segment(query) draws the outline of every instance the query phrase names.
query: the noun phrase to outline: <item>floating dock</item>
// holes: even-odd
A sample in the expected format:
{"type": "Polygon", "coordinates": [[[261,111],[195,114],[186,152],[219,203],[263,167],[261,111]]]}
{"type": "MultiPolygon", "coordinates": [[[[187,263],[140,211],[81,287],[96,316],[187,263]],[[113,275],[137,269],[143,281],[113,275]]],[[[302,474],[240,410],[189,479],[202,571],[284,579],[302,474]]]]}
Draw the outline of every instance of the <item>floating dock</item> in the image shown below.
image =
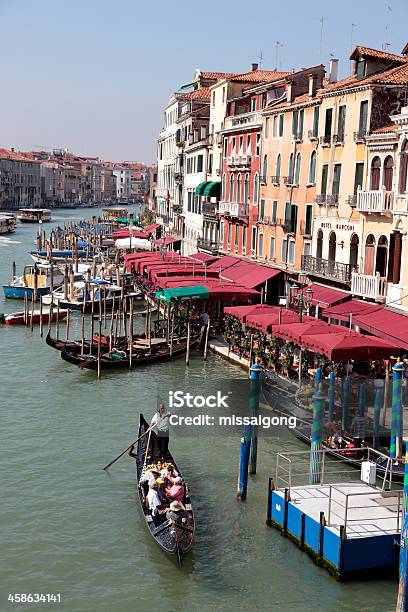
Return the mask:
{"type": "MultiPolygon", "coordinates": [[[[286,486],[275,489],[272,478],[269,482],[267,523],[280,529],[282,533],[296,543],[317,562],[341,580],[366,573],[372,576],[374,572],[385,573],[397,573],[399,560],[399,546],[403,509],[403,489],[386,488],[384,481],[378,481],[374,484],[358,481],[292,485],[294,478],[290,463],[289,468],[285,467],[286,486]]],[[[282,456],[281,463],[277,463],[277,479],[282,478],[282,456]]],[[[286,463],[291,455],[284,455],[286,463]]],[[[371,470],[375,469],[372,461],[371,470]]],[[[354,474],[359,475],[358,471],[354,470],[354,474]]],[[[335,469],[331,475],[335,477],[335,469]]]]}

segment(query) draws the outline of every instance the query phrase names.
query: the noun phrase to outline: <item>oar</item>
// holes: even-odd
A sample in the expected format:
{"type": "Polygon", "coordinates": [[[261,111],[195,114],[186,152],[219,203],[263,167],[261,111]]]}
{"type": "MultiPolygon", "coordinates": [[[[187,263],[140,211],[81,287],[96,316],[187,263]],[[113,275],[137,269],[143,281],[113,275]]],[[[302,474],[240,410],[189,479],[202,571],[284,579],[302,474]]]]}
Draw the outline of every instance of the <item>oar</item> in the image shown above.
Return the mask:
{"type": "Polygon", "coordinates": [[[148,434],[153,429],[156,424],[154,424],[154,425],[150,427],[140,436],[133,442],[119,455],[116,458],[103,468],[104,471],[108,468],[120,458],[133,446],[142,438],[148,434]]]}

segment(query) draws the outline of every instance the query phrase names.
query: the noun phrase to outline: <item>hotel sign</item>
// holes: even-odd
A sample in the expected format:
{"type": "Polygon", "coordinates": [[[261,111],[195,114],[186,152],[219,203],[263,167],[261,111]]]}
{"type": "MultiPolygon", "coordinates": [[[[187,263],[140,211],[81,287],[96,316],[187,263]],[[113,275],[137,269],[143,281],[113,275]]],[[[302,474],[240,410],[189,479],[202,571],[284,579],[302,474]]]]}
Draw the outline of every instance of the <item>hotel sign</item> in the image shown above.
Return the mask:
{"type": "Polygon", "coordinates": [[[326,229],[333,229],[351,232],[355,232],[355,228],[354,225],[345,224],[339,223],[332,224],[331,222],[322,222],[321,224],[321,228],[326,229]]]}

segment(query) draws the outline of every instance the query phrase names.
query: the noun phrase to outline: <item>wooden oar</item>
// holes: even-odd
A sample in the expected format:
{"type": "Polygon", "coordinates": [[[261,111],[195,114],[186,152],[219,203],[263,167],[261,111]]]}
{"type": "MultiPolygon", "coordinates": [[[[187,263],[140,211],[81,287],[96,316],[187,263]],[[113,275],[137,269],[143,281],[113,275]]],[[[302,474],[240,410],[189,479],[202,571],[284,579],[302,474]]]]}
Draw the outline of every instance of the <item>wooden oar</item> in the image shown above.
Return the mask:
{"type": "Polygon", "coordinates": [[[102,469],[105,470],[108,468],[120,458],[133,446],[142,438],[148,434],[155,427],[156,423],[154,425],[150,427],[140,436],[133,442],[119,455],[111,462],[102,469]]]}

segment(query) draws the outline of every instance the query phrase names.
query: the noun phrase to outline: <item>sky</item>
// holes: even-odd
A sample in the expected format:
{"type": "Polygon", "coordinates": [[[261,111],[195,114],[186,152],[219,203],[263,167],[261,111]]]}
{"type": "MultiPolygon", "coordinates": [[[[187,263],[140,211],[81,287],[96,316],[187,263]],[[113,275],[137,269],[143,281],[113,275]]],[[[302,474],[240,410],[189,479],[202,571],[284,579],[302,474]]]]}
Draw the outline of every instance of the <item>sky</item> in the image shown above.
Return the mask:
{"type": "Polygon", "coordinates": [[[262,69],[275,69],[278,43],[278,67],[285,71],[322,63],[328,66],[331,55],[340,59],[340,76],[347,76],[349,69],[349,57],[352,44],[381,48],[385,41],[390,42],[389,51],[400,53],[407,39],[408,0],[402,0],[322,0],[285,2],[273,0],[207,0],[203,2],[156,0],[145,1],[131,0],[0,0],[0,147],[22,150],[64,148],[79,154],[96,156],[114,161],[155,161],[157,135],[162,126],[163,110],[172,92],[193,79],[195,69],[235,72],[245,72],[262,56],[262,69]]]}

